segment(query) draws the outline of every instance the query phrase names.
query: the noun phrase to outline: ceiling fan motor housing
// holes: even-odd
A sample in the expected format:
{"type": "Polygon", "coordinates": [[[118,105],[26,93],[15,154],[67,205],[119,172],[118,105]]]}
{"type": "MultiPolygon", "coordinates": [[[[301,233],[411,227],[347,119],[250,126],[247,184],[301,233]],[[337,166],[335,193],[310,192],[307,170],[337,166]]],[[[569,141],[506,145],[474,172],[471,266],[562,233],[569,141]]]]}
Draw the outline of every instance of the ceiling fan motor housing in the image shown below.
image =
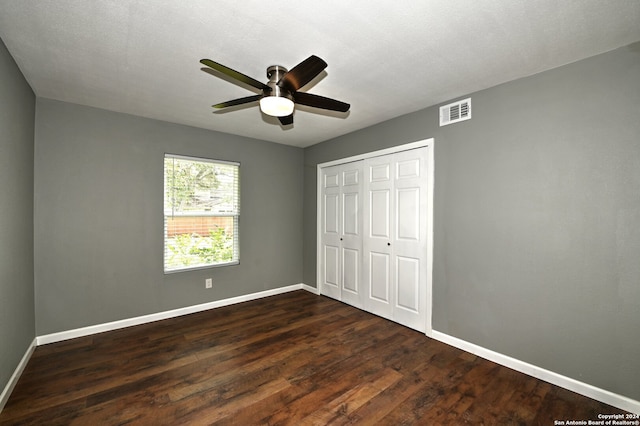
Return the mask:
{"type": "Polygon", "coordinates": [[[293,101],[293,97],[291,93],[286,89],[279,86],[277,84],[281,79],[288,71],[285,67],[277,65],[273,65],[267,68],[267,76],[269,80],[267,84],[271,90],[270,94],[269,92],[264,94],[268,96],[284,97],[292,101],[293,101]]]}

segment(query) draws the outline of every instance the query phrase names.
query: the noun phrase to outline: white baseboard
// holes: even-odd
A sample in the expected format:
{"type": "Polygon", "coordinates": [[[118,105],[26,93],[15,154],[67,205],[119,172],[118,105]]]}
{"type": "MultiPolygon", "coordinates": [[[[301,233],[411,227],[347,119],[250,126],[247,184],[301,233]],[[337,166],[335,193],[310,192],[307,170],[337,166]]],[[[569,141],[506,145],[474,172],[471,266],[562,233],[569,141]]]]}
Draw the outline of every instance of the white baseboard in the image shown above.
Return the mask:
{"type": "Polygon", "coordinates": [[[485,348],[455,337],[433,330],[432,330],[429,337],[458,348],[499,364],[577,393],[635,414],[640,414],[640,402],[632,399],[559,374],[508,356],[485,348]]]}
{"type": "Polygon", "coordinates": [[[55,333],[40,336],[36,337],[37,345],[42,345],[95,334],[147,323],[162,320],[221,307],[271,296],[298,290],[306,290],[311,292],[315,292],[315,288],[302,284],[296,284],[288,286],[240,296],[206,303],[162,312],[101,324],[55,333]]]}
{"type": "Polygon", "coordinates": [[[13,373],[4,389],[0,395],[0,412],[2,411],[18,381],[33,353],[37,343],[35,338],[26,351],[20,362],[13,373]]]}
{"type": "Polygon", "coordinates": [[[303,290],[305,290],[312,293],[316,295],[319,295],[320,293],[319,288],[315,287],[312,287],[305,284],[301,284],[303,290]]]}

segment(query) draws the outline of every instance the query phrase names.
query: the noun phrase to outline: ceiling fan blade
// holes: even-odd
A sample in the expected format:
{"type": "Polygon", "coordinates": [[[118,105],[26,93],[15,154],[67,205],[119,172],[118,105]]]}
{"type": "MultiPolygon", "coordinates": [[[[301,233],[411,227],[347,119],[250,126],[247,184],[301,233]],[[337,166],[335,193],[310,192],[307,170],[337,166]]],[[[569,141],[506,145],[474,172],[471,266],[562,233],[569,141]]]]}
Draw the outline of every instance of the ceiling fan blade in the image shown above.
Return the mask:
{"type": "Polygon", "coordinates": [[[327,67],[327,63],[323,60],[315,55],[312,55],[297,65],[289,71],[278,81],[277,85],[286,89],[291,92],[295,92],[309,82],[327,67]]]}
{"type": "Polygon", "coordinates": [[[342,112],[347,112],[351,105],[337,100],[316,95],[304,92],[297,92],[293,94],[294,100],[296,103],[317,108],[342,112]]]}
{"type": "Polygon", "coordinates": [[[232,78],[239,81],[259,89],[264,90],[270,90],[270,88],[265,84],[248,76],[223,65],[209,59],[203,59],[199,62],[232,78]]]}
{"type": "Polygon", "coordinates": [[[224,102],[213,105],[212,107],[218,109],[230,107],[258,101],[264,96],[262,95],[255,95],[224,102]]]}
{"type": "Polygon", "coordinates": [[[282,125],[289,125],[293,124],[293,114],[289,114],[291,115],[280,117],[278,117],[279,120],[282,125]]]}

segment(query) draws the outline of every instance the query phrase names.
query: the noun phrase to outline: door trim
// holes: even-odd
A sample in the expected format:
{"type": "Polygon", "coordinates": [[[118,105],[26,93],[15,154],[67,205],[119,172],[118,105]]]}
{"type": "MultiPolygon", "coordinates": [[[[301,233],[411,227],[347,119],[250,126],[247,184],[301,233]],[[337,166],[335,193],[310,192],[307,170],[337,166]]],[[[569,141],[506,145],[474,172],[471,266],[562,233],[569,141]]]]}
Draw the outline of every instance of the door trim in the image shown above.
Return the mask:
{"type": "Polygon", "coordinates": [[[432,338],[432,299],[433,255],[433,211],[434,189],[434,139],[430,138],[379,150],[317,164],[316,178],[316,271],[316,282],[318,293],[322,292],[320,288],[321,282],[320,271],[321,259],[321,232],[322,228],[321,224],[322,192],[322,169],[328,167],[366,159],[368,158],[400,152],[418,148],[427,147],[427,199],[427,251],[426,261],[427,265],[427,287],[425,292],[426,302],[426,315],[425,334],[432,338]]]}

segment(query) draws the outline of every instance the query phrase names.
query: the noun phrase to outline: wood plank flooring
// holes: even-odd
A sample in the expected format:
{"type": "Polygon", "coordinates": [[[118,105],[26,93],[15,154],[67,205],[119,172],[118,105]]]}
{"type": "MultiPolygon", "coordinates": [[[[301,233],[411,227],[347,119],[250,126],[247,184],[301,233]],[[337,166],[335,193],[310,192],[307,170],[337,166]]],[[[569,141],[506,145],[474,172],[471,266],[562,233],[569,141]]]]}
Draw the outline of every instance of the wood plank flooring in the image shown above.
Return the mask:
{"type": "Polygon", "coordinates": [[[323,425],[327,424],[440,425],[553,425],[555,420],[597,420],[597,414],[624,413],[620,410],[525,375],[426,337],[422,334],[328,298],[299,291],[158,322],[37,347],[0,417],[1,425],[211,425],[323,425]]]}

